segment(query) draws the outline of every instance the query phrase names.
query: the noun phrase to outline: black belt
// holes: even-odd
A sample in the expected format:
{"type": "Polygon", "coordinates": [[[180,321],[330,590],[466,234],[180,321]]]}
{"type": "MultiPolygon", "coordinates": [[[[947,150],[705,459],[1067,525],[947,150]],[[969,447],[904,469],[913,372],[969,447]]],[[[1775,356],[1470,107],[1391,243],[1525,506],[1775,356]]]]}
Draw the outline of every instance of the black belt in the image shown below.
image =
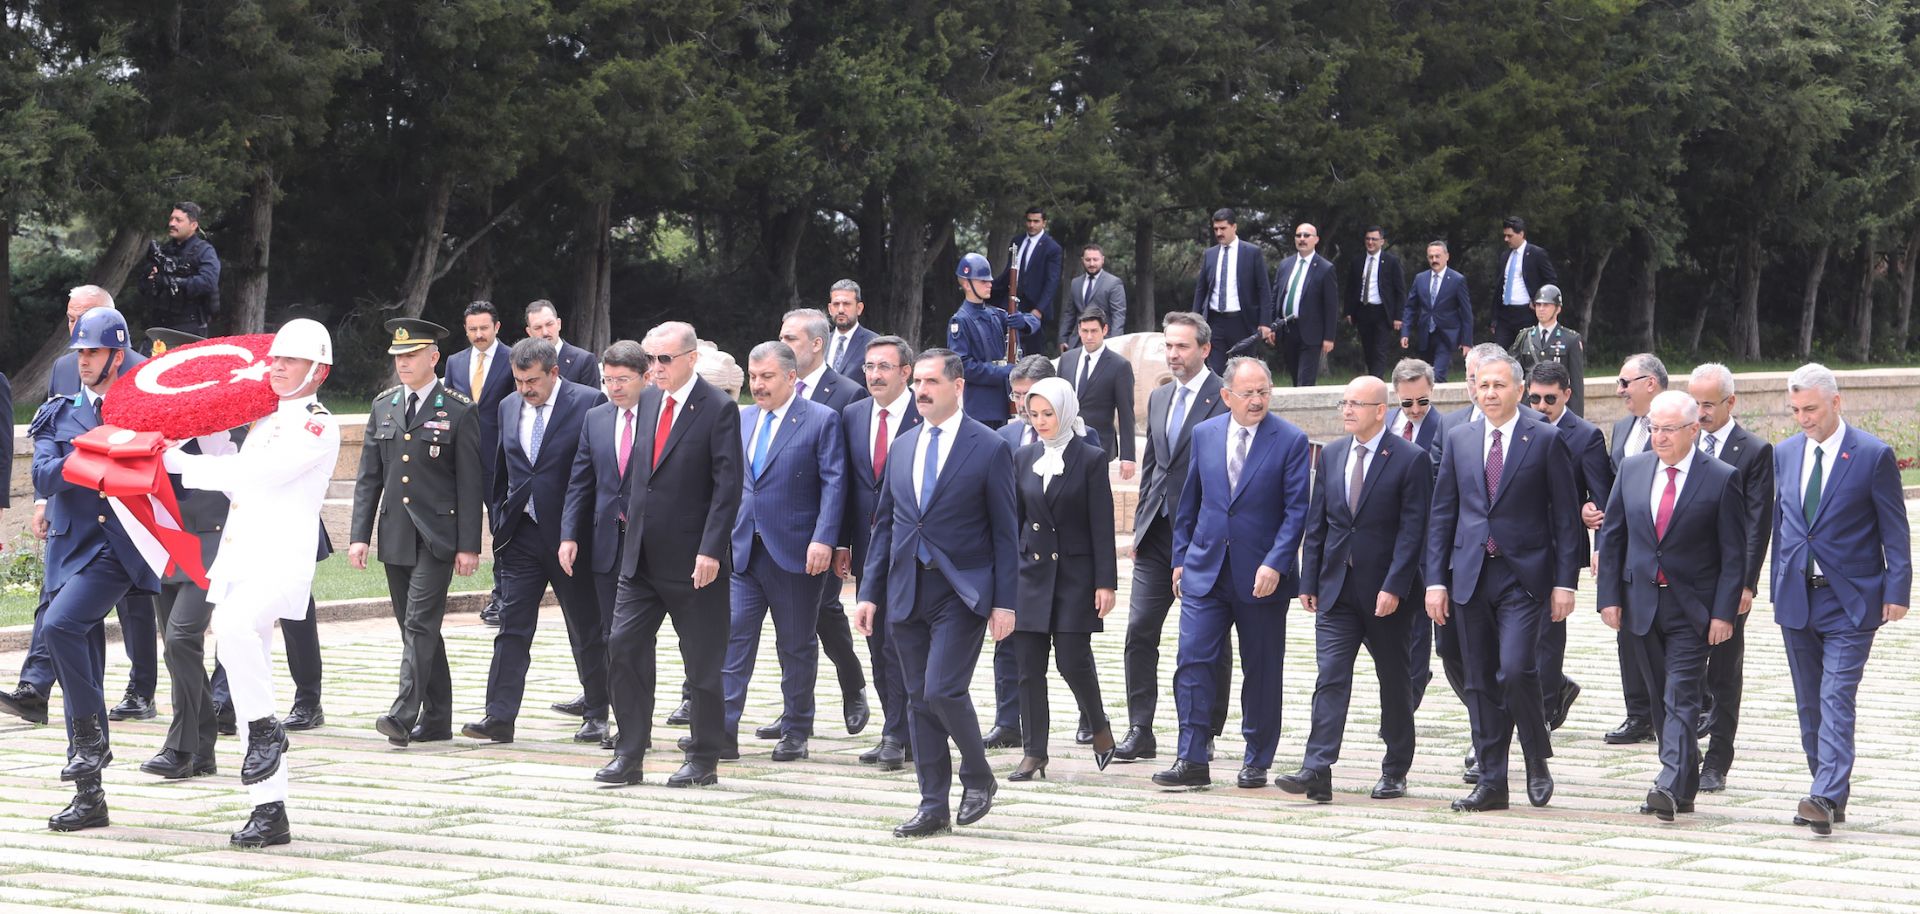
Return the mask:
{"type": "Polygon", "coordinates": [[[1821,589],[1830,586],[1827,576],[1819,574],[1810,574],[1807,578],[1810,589],[1821,589]]]}

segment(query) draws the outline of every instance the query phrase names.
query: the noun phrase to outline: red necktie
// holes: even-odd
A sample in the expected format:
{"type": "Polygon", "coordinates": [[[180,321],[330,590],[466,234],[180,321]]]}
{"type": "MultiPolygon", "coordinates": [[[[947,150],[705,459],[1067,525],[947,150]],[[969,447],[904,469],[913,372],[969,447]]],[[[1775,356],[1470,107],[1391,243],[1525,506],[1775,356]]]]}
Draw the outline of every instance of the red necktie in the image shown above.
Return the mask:
{"type": "Polygon", "coordinates": [[[617,453],[617,465],[620,478],[624,479],[627,473],[630,456],[634,441],[634,418],[631,410],[623,410],[624,419],[621,431],[617,453]]]}
{"type": "MultiPolygon", "coordinates": [[[[1503,432],[1499,429],[1493,429],[1491,446],[1486,458],[1485,473],[1489,510],[1498,493],[1504,467],[1504,457],[1501,439],[1503,432]]],[[[1498,555],[1498,545],[1490,533],[1485,545],[1487,555],[1498,555]]]]}
{"type": "Polygon", "coordinates": [[[653,466],[657,468],[660,459],[672,425],[675,403],[673,397],[669,395],[665,399],[661,410],[659,423],[657,427],[652,458],[653,466]]]}
{"type": "MultiPolygon", "coordinates": [[[[1663,491],[1655,519],[1656,539],[1663,539],[1672,516],[1676,498],[1678,467],[1666,467],[1667,484],[1663,491]]],[[[1658,570],[1657,575],[1657,582],[1663,585],[1668,583],[1663,570],[1658,570]]]]}
{"type": "Polygon", "coordinates": [[[1403,428],[1403,437],[1410,442],[1415,440],[1414,429],[1413,423],[1409,420],[1405,424],[1403,428]]]}
{"type": "Polygon", "coordinates": [[[888,451],[890,437],[888,426],[888,410],[884,408],[879,411],[879,420],[872,449],[874,479],[879,482],[883,477],[888,451]]]}

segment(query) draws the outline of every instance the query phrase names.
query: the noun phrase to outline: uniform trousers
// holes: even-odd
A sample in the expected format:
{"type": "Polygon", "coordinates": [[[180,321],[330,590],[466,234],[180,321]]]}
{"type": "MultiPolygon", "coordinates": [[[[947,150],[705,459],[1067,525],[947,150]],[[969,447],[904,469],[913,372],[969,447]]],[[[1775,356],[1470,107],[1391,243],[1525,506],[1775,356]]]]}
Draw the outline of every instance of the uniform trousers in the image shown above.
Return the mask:
{"type": "MultiPolygon", "coordinates": [[[[237,720],[243,724],[275,716],[276,710],[273,691],[271,658],[275,621],[294,611],[310,597],[311,581],[281,582],[266,580],[229,583],[212,612],[212,629],[227,676],[237,720]]],[[[253,805],[286,801],[288,776],[284,760],[270,777],[247,788],[253,805]]]]}
{"type": "Polygon", "coordinates": [[[163,745],[180,753],[211,759],[214,753],[217,733],[205,653],[205,638],[213,611],[206,590],[190,582],[164,582],[155,602],[158,622],[164,635],[164,660],[170,675],[173,716],[163,745]]]}
{"type": "Polygon", "coordinates": [[[391,599],[403,643],[397,694],[389,713],[404,726],[418,725],[431,732],[452,729],[451,682],[441,630],[454,563],[434,556],[423,540],[418,543],[415,565],[385,564],[391,599]]]}
{"type": "Polygon", "coordinates": [[[96,718],[104,736],[108,726],[103,688],[105,645],[103,618],[132,587],[132,578],[110,549],[102,549],[77,573],[67,579],[52,595],[44,620],[44,637],[58,683],[63,693],[68,736],[71,742],[74,721],[96,718]]]}

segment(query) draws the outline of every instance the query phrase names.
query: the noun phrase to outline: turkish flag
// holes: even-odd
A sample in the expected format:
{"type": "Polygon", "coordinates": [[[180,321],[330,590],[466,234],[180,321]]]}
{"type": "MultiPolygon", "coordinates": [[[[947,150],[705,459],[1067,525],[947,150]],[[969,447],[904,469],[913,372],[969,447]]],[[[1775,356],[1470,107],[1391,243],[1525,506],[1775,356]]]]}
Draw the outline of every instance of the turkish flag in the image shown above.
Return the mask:
{"type": "Polygon", "coordinates": [[[178,504],[160,455],[168,448],[164,437],[156,432],[138,432],[103,424],[74,439],[74,449],[63,464],[62,475],[67,481],[106,494],[132,540],[155,572],[163,577],[177,566],[204,590],[208,585],[200,540],[183,529],[178,504]]]}

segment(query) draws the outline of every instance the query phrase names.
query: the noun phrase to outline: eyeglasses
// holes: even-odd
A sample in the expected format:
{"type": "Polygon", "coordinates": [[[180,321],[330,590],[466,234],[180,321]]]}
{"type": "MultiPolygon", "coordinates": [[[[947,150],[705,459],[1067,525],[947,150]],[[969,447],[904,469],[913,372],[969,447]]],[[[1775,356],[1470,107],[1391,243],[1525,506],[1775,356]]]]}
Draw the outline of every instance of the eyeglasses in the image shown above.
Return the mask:
{"type": "Polygon", "coordinates": [[[639,377],[627,375],[603,375],[601,378],[603,385],[610,387],[623,386],[639,381],[639,377]]]}
{"type": "Polygon", "coordinates": [[[1697,422],[1691,422],[1680,425],[1673,426],[1657,425],[1649,425],[1648,430],[1650,434],[1673,434],[1681,432],[1697,424],[1697,422]]]}
{"type": "Polygon", "coordinates": [[[1384,401],[1364,401],[1342,400],[1336,404],[1340,410],[1345,410],[1351,408],[1356,410],[1371,407],[1376,407],[1384,405],[1384,401]]]}
{"type": "Polygon", "coordinates": [[[1716,400],[1697,400],[1696,402],[1701,409],[1710,409],[1726,403],[1733,398],[1733,394],[1716,400]]]}
{"type": "Polygon", "coordinates": [[[863,371],[871,373],[890,373],[902,367],[901,365],[885,362],[867,362],[862,365],[863,371]]]}
{"type": "Polygon", "coordinates": [[[1223,393],[1236,397],[1242,400],[1269,400],[1272,392],[1270,388],[1263,388],[1253,391],[1236,391],[1229,389],[1223,389],[1223,393]]]}
{"type": "Polygon", "coordinates": [[[696,350],[688,350],[679,353],[655,355],[649,354],[645,354],[645,360],[649,366],[656,364],[663,366],[669,366],[677,359],[689,355],[696,350]]]}
{"type": "Polygon", "coordinates": [[[1526,398],[1526,402],[1530,405],[1540,404],[1544,402],[1547,405],[1555,405],[1559,399],[1559,394],[1529,394],[1526,398]]]}
{"type": "Polygon", "coordinates": [[[1423,408],[1430,405],[1430,398],[1426,397],[1421,397],[1416,399],[1402,399],[1399,406],[1403,409],[1412,409],[1416,404],[1423,408]]]}
{"type": "Polygon", "coordinates": [[[1652,377],[1651,375],[1642,375],[1631,379],[1621,378],[1617,380],[1618,388],[1623,390],[1628,388],[1632,384],[1642,380],[1648,379],[1652,377]]]}
{"type": "Polygon", "coordinates": [[[1297,233],[1293,236],[1296,238],[1312,238],[1316,236],[1312,233],[1297,233]]]}

